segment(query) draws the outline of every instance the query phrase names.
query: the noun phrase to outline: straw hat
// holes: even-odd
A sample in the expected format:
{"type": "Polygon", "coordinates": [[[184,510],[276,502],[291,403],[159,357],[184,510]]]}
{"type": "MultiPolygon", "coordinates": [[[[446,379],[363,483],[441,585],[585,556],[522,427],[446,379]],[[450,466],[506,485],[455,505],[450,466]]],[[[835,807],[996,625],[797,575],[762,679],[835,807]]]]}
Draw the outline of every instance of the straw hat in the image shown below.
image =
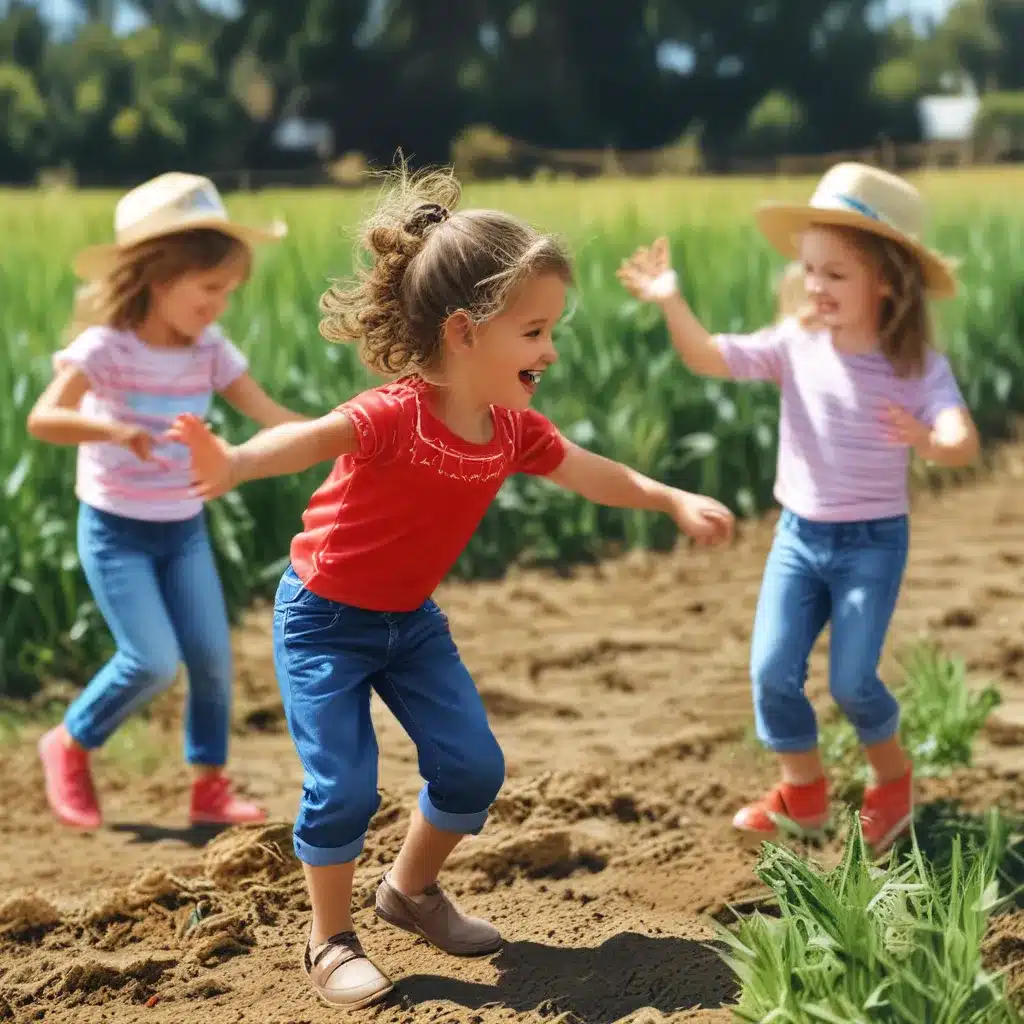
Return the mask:
{"type": "Polygon", "coordinates": [[[177,172],[170,172],[152,179],[126,193],[118,202],[115,211],[115,243],[90,246],[78,254],[73,261],[73,270],[80,277],[89,281],[103,276],[114,268],[126,250],[142,242],[170,234],[195,229],[214,229],[232,237],[250,247],[258,243],[277,241],[287,233],[287,227],[280,221],[265,229],[231,223],[219,192],[209,178],[177,172]]]}
{"type": "Polygon", "coordinates": [[[812,226],[845,226],[855,228],[896,241],[914,253],[923,267],[927,292],[935,298],[946,298],[955,294],[957,285],[951,261],[925,246],[921,240],[925,225],[925,206],[919,192],[904,179],[868,165],[849,162],[835,165],[822,177],[809,203],[804,205],[769,202],[759,205],[755,215],[759,227],[774,247],[789,257],[798,255],[799,235],[812,226]]]}

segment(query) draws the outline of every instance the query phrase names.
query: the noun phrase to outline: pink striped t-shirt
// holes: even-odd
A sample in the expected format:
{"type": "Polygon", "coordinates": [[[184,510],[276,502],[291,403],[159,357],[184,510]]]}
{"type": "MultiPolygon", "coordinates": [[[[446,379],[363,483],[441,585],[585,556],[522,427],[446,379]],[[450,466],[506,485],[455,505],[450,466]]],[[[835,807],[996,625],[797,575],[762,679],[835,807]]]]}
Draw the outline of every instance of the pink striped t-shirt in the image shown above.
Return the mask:
{"type": "MultiPolygon", "coordinates": [[[[88,378],[90,385],[80,408],[87,415],[141,426],[157,439],[166,432],[179,414],[190,412],[205,418],[215,391],[222,391],[249,368],[245,357],[218,328],[211,326],[190,347],[162,348],[146,345],[134,332],[102,326],[86,329],[54,357],[55,367],[75,366],[88,378]]],[[[123,517],[156,522],[183,521],[200,513],[203,503],[192,491],[188,448],[167,442],[154,444],[152,461],[139,460],[127,447],[105,442],[79,444],[75,492],[80,501],[103,511],[123,517]]]]}
{"type": "Polygon", "coordinates": [[[791,318],[748,335],[721,334],[714,337],[734,379],[775,381],[781,388],[778,455],[774,495],[779,504],[807,520],[831,522],[858,521],[904,515],[909,509],[908,485],[909,447],[888,441],[882,416],[887,403],[897,404],[930,427],[942,410],[965,405],[947,358],[931,350],[921,377],[899,378],[882,352],[850,355],[837,352],[827,331],[809,331],[791,318]]]}

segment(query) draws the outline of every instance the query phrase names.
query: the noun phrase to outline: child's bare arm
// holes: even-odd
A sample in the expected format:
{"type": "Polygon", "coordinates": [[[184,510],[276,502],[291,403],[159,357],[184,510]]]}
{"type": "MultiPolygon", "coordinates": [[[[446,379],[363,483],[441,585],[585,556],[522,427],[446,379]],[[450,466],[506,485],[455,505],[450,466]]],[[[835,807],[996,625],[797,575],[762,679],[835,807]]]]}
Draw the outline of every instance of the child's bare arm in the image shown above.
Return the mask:
{"type": "Polygon", "coordinates": [[[897,443],[911,445],[922,459],[947,468],[968,466],[980,456],[980,442],[977,429],[969,412],[965,407],[952,406],[940,411],[931,427],[917,419],[908,411],[896,405],[890,405],[885,412],[885,423],[891,440],[897,443]]]}
{"type": "Polygon", "coordinates": [[[631,258],[623,262],[617,275],[628,291],[640,300],[656,303],[662,311],[674,346],[683,362],[691,372],[701,376],[727,378],[731,376],[727,363],[711,335],[694,314],[679,291],[676,275],[671,265],[667,239],[662,237],[656,240],[651,248],[639,247],[631,258]]]}
{"type": "Polygon", "coordinates": [[[149,458],[152,445],[152,437],[140,427],[116,421],[89,416],[81,412],[79,408],[82,399],[91,387],[89,379],[82,370],[74,366],[66,366],[58,371],[36,402],[27,419],[27,429],[30,435],[44,442],[60,445],[74,445],[92,442],[107,442],[128,447],[141,459],[149,458]]]}
{"type": "Polygon", "coordinates": [[[342,413],[333,411],[314,420],[286,423],[261,431],[240,446],[232,447],[219,440],[198,417],[188,415],[177,418],[168,436],[190,447],[197,491],[205,500],[216,497],[245,481],[297,473],[317,464],[358,450],[358,437],[351,419],[342,413]]]}
{"type": "Polygon", "coordinates": [[[701,543],[718,545],[731,537],[734,520],[733,514],[723,505],[712,499],[673,488],[658,482],[622,464],[569,444],[563,462],[547,477],[555,484],[579,494],[591,502],[612,507],[644,509],[664,512],[673,518],[681,530],[701,543]]]}
{"type": "Polygon", "coordinates": [[[310,418],[289,409],[273,400],[247,371],[239,376],[220,392],[221,396],[234,408],[248,418],[267,428],[290,422],[308,422],[310,418]]]}
{"type": "Polygon", "coordinates": [[[951,407],[941,411],[936,418],[925,449],[921,453],[923,457],[939,465],[950,467],[966,466],[976,461],[980,455],[981,446],[977,428],[969,411],[964,407],[951,407]]]}

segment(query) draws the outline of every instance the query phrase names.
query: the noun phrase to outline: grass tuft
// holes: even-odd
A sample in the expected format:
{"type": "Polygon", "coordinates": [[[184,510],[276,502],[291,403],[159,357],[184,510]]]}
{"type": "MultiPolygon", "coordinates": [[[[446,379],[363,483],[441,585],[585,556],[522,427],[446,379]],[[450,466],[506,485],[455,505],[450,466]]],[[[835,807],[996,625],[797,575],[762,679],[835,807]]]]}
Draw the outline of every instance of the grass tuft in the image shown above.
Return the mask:
{"type": "Polygon", "coordinates": [[[982,956],[982,943],[990,917],[1013,898],[999,893],[999,871],[1006,858],[1009,835],[991,818],[980,836],[952,837],[946,858],[930,863],[914,837],[908,856],[892,854],[886,867],[871,864],[855,813],[851,817],[843,858],[833,870],[825,871],[784,846],[765,843],[756,868],[759,878],[772,890],[779,917],[757,912],[730,928],[716,926],[725,950],[719,953],[734,972],[742,990],[734,1014],[741,1020],[766,1024],[1018,1024],[1023,1020],[1008,998],[1003,973],[986,970],[982,956]]]}

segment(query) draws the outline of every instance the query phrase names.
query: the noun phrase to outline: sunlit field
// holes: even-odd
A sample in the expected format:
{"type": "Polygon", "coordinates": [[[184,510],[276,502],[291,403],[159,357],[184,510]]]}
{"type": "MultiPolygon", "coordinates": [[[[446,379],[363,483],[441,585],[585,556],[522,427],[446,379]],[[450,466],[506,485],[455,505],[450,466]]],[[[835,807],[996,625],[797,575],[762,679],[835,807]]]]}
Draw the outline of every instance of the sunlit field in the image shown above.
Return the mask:
{"type": "MultiPolygon", "coordinates": [[[[560,362],[546,377],[536,403],[573,439],[664,479],[715,494],[746,515],[768,505],[774,464],[777,398],[771,386],[727,386],[695,380],[677,362],[656,312],[627,298],[613,272],[632,247],[659,232],[669,233],[688,298],[712,329],[752,329],[773,316],[772,284],[782,262],[756,235],[749,213],[759,198],[804,198],[813,190],[813,179],[607,180],[470,186],[465,204],[499,206],[566,236],[576,250],[578,285],[559,335],[560,362]]],[[[7,356],[0,364],[0,390],[11,396],[0,412],[0,483],[5,514],[0,522],[0,693],[54,668],[80,677],[96,664],[108,640],[78,569],[74,540],[73,452],[30,442],[24,418],[49,376],[52,352],[61,345],[74,285],[68,261],[79,246],[110,238],[116,193],[35,192],[0,192],[4,243],[0,252],[0,326],[7,356]]],[[[317,331],[317,299],[330,277],[347,273],[360,218],[373,203],[374,191],[266,191],[228,197],[233,216],[261,223],[283,216],[291,230],[286,242],[261,254],[253,278],[239,294],[224,324],[251,359],[254,373],[276,397],[308,413],[324,412],[371,382],[350,349],[325,344],[317,331]]],[[[1010,170],[923,174],[917,180],[934,210],[929,241],[962,261],[963,294],[939,311],[943,339],[977,416],[989,437],[1001,433],[1024,403],[1022,364],[1024,221],[1019,202],[1024,171],[1010,170]]],[[[671,524],[648,515],[596,509],[533,479],[507,485],[457,568],[473,577],[498,574],[513,560],[566,563],[593,558],[614,545],[667,546],[675,538],[671,524]]],[[[211,506],[210,515],[233,610],[275,583],[306,500],[323,467],[297,478],[253,484],[211,506]]],[[[218,408],[215,425],[234,440],[251,430],[218,408]]]]}

